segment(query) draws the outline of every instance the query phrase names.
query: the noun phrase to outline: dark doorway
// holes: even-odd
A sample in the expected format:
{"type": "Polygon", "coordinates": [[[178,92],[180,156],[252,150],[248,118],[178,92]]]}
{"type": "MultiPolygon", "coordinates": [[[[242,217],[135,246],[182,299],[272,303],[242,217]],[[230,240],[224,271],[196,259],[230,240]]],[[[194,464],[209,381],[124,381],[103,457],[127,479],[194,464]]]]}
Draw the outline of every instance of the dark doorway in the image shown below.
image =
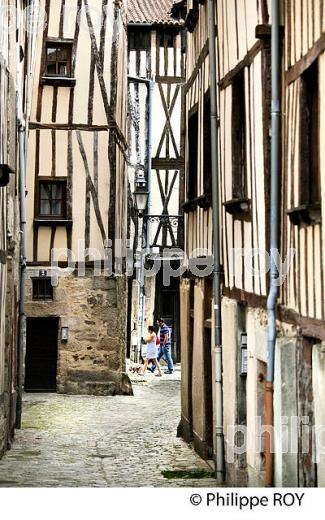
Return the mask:
{"type": "Polygon", "coordinates": [[[211,328],[206,327],[204,333],[204,384],[205,406],[205,439],[206,443],[207,451],[206,455],[209,459],[213,457],[213,407],[212,384],[212,348],[211,350],[212,341],[211,328]]]}
{"type": "Polygon", "coordinates": [[[25,362],[26,366],[25,371],[25,390],[31,392],[56,392],[56,386],[58,349],[58,338],[59,318],[28,318],[27,323],[26,356],[25,362]]]}
{"type": "MultiPolygon", "coordinates": [[[[179,336],[179,311],[180,313],[179,304],[179,278],[172,278],[171,281],[170,286],[166,287],[164,286],[162,272],[160,271],[157,276],[156,281],[155,317],[155,318],[162,317],[167,325],[170,327],[172,335],[172,356],[175,363],[180,363],[181,359],[179,336]]],[[[176,267],[172,268],[176,270],[176,267]]]]}

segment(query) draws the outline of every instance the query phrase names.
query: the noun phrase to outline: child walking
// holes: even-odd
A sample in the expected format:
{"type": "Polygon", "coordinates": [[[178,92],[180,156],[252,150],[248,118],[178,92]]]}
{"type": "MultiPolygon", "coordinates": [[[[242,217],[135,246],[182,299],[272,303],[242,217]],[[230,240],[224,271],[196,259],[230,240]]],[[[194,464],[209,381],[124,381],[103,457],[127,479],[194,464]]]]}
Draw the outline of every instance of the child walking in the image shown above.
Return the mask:
{"type": "Polygon", "coordinates": [[[157,337],[154,326],[148,326],[148,334],[144,341],[147,345],[147,352],[143,368],[141,371],[141,374],[144,375],[148,368],[149,362],[152,361],[157,368],[158,372],[157,376],[160,377],[162,376],[160,365],[157,359],[158,355],[157,337]]]}

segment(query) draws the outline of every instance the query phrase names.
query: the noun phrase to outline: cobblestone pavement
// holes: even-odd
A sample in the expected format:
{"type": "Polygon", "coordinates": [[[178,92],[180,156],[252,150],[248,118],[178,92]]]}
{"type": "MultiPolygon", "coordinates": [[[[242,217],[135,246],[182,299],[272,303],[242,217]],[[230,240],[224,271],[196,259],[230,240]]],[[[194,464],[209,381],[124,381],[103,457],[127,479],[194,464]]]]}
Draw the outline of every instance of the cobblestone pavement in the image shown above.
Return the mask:
{"type": "Polygon", "coordinates": [[[24,396],[23,430],[17,432],[12,448],[0,462],[0,487],[185,487],[215,487],[215,481],[211,478],[197,479],[166,479],[161,471],[194,470],[210,470],[207,466],[188,445],[176,437],[180,406],[180,371],[176,375],[157,378],[149,374],[142,378],[134,374],[134,397],[106,397],[70,396],[50,394],[29,394],[24,396]]]}

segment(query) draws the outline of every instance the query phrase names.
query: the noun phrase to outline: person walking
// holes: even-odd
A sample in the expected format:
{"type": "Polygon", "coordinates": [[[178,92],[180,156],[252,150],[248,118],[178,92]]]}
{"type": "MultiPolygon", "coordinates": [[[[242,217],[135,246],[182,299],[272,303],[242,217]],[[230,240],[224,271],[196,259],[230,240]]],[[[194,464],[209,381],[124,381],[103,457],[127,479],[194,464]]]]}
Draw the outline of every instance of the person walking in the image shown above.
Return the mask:
{"type": "Polygon", "coordinates": [[[143,375],[145,374],[148,368],[149,362],[152,361],[157,368],[158,372],[157,376],[161,377],[162,375],[160,365],[158,359],[158,354],[157,337],[154,326],[148,326],[148,334],[144,341],[145,344],[147,344],[147,352],[143,368],[139,373],[143,375]]]}
{"type": "Polygon", "coordinates": [[[160,347],[158,355],[158,364],[161,359],[164,355],[167,362],[168,369],[165,372],[165,374],[174,374],[174,367],[172,358],[171,353],[171,333],[170,329],[166,324],[163,318],[160,318],[158,321],[160,329],[160,347]]]}

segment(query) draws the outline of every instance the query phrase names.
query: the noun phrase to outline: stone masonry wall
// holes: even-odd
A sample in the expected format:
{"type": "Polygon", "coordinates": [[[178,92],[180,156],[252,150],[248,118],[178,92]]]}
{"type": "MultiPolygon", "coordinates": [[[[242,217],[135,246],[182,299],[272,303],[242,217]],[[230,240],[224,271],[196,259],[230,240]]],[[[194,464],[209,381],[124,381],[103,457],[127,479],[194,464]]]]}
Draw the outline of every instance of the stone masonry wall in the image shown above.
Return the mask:
{"type": "Polygon", "coordinates": [[[94,277],[91,270],[86,270],[86,277],[78,277],[73,274],[59,279],[58,286],[54,288],[54,301],[44,301],[40,302],[32,300],[32,277],[38,276],[39,270],[28,270],[26,317],[60,317],[60,327],[69,327],[69,338],[67,342],[62,342],[59,336],[58,355],[57,388],[58,393],[101,395],[132,394],[132,388],[128,378],[125,373],[126,343],[126,317],[127,281],[125,277],[112,278],[94,277]]]}

